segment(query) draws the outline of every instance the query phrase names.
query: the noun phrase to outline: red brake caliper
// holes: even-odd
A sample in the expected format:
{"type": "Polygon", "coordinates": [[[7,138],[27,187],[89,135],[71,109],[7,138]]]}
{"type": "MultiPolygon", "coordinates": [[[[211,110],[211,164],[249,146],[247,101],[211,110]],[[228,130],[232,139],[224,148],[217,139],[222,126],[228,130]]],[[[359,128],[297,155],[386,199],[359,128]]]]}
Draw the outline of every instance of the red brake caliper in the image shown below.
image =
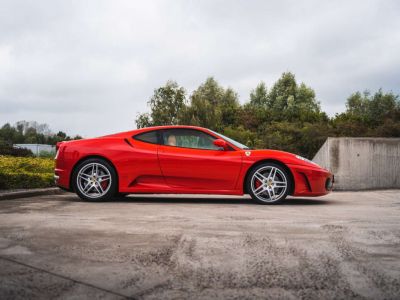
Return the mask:
{"type": "Polygon", "coordinates": [[[103,190],[107,188],[108,184],[108,180],[105,180],[100,183],[103,189],[103,190]]]}
{"type": "Polygon", "coordinates": [[[255,184],[256,188],[260,187],[262,184],[262,183],[258,178],[255,182],[255,184]]]}

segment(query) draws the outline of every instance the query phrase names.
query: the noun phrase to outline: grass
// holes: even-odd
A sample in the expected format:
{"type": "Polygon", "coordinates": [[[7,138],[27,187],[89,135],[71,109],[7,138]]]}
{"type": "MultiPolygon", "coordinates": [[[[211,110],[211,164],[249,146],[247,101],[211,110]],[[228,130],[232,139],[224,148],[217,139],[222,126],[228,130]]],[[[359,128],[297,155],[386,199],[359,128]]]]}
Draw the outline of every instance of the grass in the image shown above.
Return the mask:
{"type": "Polygon", "coordinates": [[[0,156],[0,190],[30,188],[41,188],[54,186],[53,174],[54,174],[54,158],[27,157],[0,156]]]}

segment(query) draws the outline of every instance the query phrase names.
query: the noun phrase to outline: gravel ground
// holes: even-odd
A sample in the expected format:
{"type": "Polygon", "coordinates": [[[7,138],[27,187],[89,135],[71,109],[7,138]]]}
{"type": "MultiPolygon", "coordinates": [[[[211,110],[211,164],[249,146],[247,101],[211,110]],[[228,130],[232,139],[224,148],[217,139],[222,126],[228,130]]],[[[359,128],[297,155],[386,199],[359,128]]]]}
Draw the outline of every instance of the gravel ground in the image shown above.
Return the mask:
{"type": "Polygon", "coordinates": [[[0,201],[0,299],[121,299],[125,298],[144,299],[300,299],[400,299],[400,190],[334,193],[317,199],[290,199],[281,205],[265,206],[253,204],[245,197],[189,196],[133,196],[113,202],[99,203],[83,203],[74,194],[53,195],[0,201]]]}

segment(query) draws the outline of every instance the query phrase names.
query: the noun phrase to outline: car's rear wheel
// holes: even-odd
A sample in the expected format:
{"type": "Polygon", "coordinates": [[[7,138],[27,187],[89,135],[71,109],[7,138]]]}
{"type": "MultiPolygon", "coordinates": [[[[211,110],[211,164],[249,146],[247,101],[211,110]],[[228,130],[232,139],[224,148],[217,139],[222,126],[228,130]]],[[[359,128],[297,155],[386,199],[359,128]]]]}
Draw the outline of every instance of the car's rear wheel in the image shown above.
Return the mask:
{"type": "Polygon", "coordinates": [[[291,178],[285,168],[280,165],[273,163],[263,163],[253,168],[247,178],[246,186],[247,190],[254,201],[261,204],[275,204],[281,202],[287,197],[292,185],[291,178]]]}
{"type": "Polygon", "coordinates": [[[98,158],[90,158],[80,163],[75,169],[72,177],[74,190],[81,199],[92,201],[103,201],[112,199],[116,193],[117,189],[117,177],[116,172],[112,165],[105,160],[98,158]]]}

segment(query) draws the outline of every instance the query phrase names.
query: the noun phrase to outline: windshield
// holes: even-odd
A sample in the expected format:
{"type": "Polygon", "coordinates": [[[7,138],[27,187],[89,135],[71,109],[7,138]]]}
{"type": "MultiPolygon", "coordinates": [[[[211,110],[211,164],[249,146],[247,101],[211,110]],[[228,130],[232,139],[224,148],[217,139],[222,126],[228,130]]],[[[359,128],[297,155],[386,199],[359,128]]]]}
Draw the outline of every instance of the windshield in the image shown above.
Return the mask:
{"type": "Polygon", "coordinates": [[[249,147],[238,142],[232,139],[221,134],[214,131],[210,130],[212,132],[223,139],[234,145],[239,148],[244,150],[248,150],[250,149],[249,147]]]}

